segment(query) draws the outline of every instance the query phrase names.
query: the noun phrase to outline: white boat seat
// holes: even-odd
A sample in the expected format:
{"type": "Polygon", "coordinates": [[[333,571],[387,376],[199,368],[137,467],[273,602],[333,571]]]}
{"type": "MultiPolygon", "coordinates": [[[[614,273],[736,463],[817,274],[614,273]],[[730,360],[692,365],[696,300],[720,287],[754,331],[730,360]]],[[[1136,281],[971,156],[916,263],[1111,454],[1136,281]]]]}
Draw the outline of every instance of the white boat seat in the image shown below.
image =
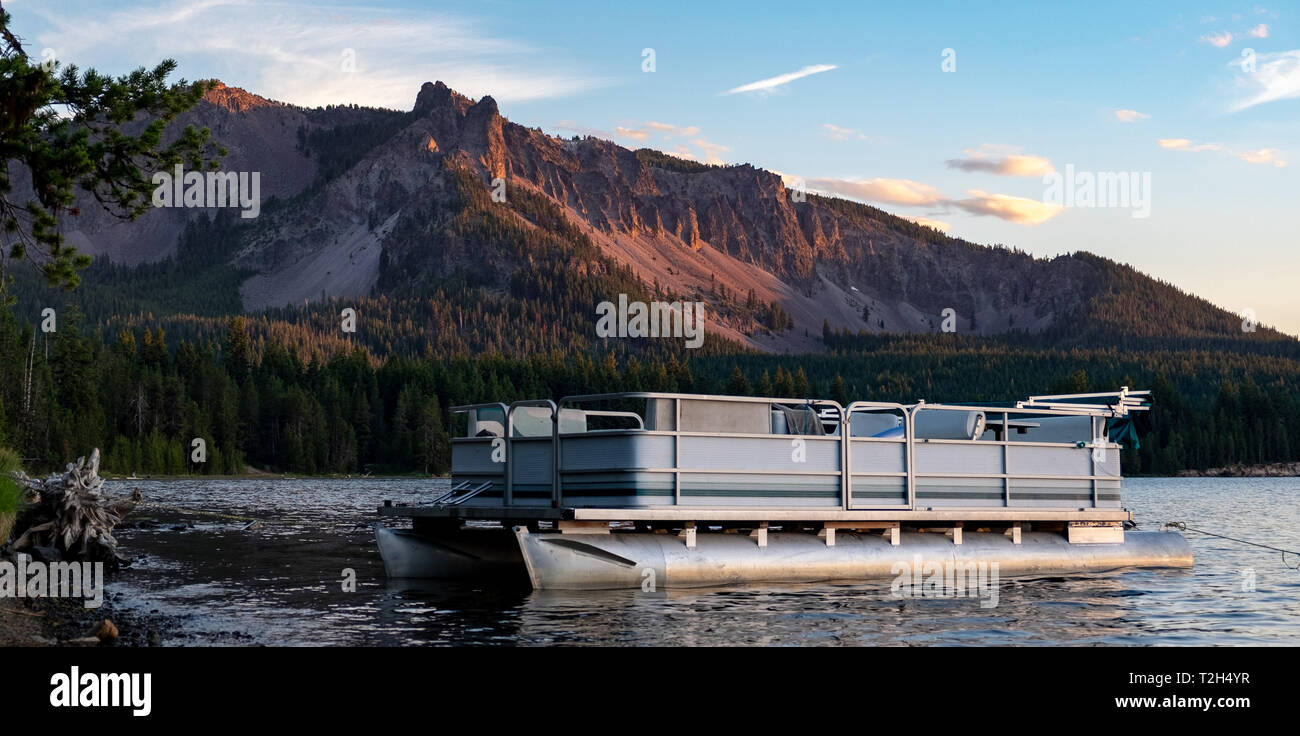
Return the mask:
{"type": "Polygon", "coordinates": [[[941,410],[936,409],[916,411],[912,424],[916,439],[953,439],[976,440],[985,432],[985,413],[980,411],[941,410]]]}
{"type": "Polygon", "coordinates": [[[505,437],[504,420],[504,414],[500,408],[491,407],[472,410],[467,413],[468,426],[467,431],[467,437],[505,437]]]}
{"type": "Polygon", "coordinates": [[[901,428],[902,420],[901,416],[891,413],[854,412],[851,416],[850,425],[850,437],[872,437],[885,436],[882,434],[896,428],[901,428]]]}

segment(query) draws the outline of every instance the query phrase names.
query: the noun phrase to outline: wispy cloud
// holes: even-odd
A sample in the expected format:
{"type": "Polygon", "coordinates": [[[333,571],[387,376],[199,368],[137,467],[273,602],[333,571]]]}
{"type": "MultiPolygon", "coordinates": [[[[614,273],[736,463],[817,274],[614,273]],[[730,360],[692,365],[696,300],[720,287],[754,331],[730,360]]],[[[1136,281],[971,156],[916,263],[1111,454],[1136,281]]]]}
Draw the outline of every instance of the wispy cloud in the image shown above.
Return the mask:
{"type": "Polygon", "coordinates": [[[796,71],[779,75],[736,87],[719,94],[728,95],[750,92],[768,92],[794,81],[808,76],[833,70],[839,67],[835,65],[821,64],[806,66],[796,71]]]}
{"type": "Polygon", "coordinates": [[[1126,123],[1132,123],[1151,118],[1149,114],[1142,113],[1131,109],[1120,109],[1113,112],[1115,116],[1119,121],[1126,123]]]}
{"type": "Polygon", "coordinates": [[[649,129],[662,133],[664,138],[668,139],[680,137],[689,137],[698,135],[700,131],[699,126],[681,126],[654,121],[648,121],[643,124],[649,129]]]}
{"type": "MultiPolygon", "coordinates": [[[[1238,35],[1230,31],[1221,31],[1202,35],[1199,40],[1219,48],[1229,47],[1238,37],[1247,37],[1263,39],[1269,37],[1270,27],[1266,24],[1260,23],[1238,35]]],[[[1240,15],[1233,18],[1239,20],[1240,15]]]]}
{"type": "Polygon", "coordinates": [[[990,173],[1005,176],[1040,177],[1055,170],[1048,159],[1038,156],[1022,154],[1014,147],[989,144],[984,144],[978,149],[966,149],[967,158],[951,159],[945,162],[949,168],[969,172],[990,173]]]}
{"type": "Polygon", "coordinates": [[[1282,151],[1274,148],[1263,148],[1251,150],[1237,150],[1228,148],[1219,143],[1196,143],[1186,138],[1158,139],[1156,143],[1164,149],[1188,152],[1222,152],[1251,164],[1271,165],[1279,168],[1287,166],[1287,161],[1282,151]]]}
{"type": "MultiPolygon", "coordinates": [[[[900,206],[929,208],[941,212],[956,209],[978,216],[991,216],[1020,225],[1038,225],[1054,217],[1064,209],[1059,206],[1046,204],[1041,201],[997,193],[969,190],[963,199],[949,198],[936,188],[913,180],[880,178],[868,179],[813,178],[806,181],[807,188],[812,191],[870,202],[900,206]]],[[[926,217],[908,217],[914,221],[944,230],[950,229],[948,223],[926,217]]],[[[788,183],[795,179],[783,174],[783,179],[788,183]]]]}
{"type": "Polygon", "coordinates": [[[1286,166],[1287,162],[1281,151],[1271,148],[1264,148],[1252,151],[1236,151],[1231,153],[1238,158],[1249,163],[1258,164],[1266,164],[1281,168],[1286,166]]]}
{"type": "Polygon", "coordinates": [[[991,216],[1018,224],[1027,225],[1038,225],[1051,219],[1063,210],[1062,206],[1044,203],[1043,201],[1002,194],[988,193],[978,190],[968,190],[966,199],[950,201],[952,205],[974,215],[991,216]]]}
{"type": "Polygon", "coordinates": [[[1234,36],[1231,32],[1223,31],[1204,35],[1200,37],[1201,41],[1208,43],[1218,48],[1222,48],[1226,47],[1232,43],[1234,36]]]}
{"type": "Polygon", "coordinates": [[[827,123],[822,125],[823,135],[832,140],[840,141],[853,139],[864,140],[868,140],[868,137],[863,133],[853,129],[827,123]]]}
{"type": "Polygon", "coordinates": [[[903,216],[903,218],[918,224],[935,229],[941,232],[948,232],[951,228],[951,224],[947,222],[918,216],[903,216]]]}
{"type": "Polygon", "coordinates": [[[639,141],[643,141],[649,139],[651,134],[647,131],[643,130],[631,129],[621,126],[615,128],[615,134],[620,137],[627,138],[639,141]]]}
{"type": "Polygon", "coordinates": [[[568,96],[606,85],[609,81],[578,68],[553,51],[492,33],[480,23],[455,15],[407,9],[384,9],[355,6],[325,7],[303,0],[262,3],[245,0],[208,0],[201,2],[162,2],[109,11],[93,1],[60,3],[58,10],[40,4],[27,11],[39,14],[52,28],[38,36],[39,44],[54,49],[59,58],[116,72],[126,66],[151,64],[164,57],[181,59],[181,73],[189,78],[214,77],[268,97],[307,106],[347,102],[400,109],[410,108],[422,82],[438,79],[471,98],[489,94],[504,102],[568,96]],[[95,23],[84,22],[93,13],[95,23]]]}
{"type": "Polygon", "coordinates": [[[679,144],[671,150],[665,151],[665,153],[687,160],[694,161],[698,160],[697,156],[686,146],[679,144]]]}
{"type": "Polygon", "coordinates": [[[1264,103],[1300,97],[1300,49],[1283,52],[1260,54],[1256,57],[1256,70],[1252,73],[1241,73],[1238,78],[1239,84],[1252,90],[1250,94],[1231,104],[1229,110],[1233,112],[1240,111],[1264,103]]]}
{"type": "Polygon", "coordinates": [[[563,120],[553,126],[556,131],[564,131],[607,140],[613,140],[619,136],[615,132],[603,129],[586,126],[571,120],[563,120]]]}
{"type": "Polygon", "coordinates": [[[815,178],[807,181],[807,188],[817,191],[836,194],[847,197],[875,202],[908,206],[920,206],[935,205],[944,201],[943,193],[932,187],[912,180],[880,178],[865,180],[857,179],[815,178]]]}
{"type": "MultiPolygon", "coordinates": [[[[655,121],[646,121],[640,126],[659,135],[659,141],[665,144],[663,148],[666,152],[690,160],[696,160],[711,164],[725,164],[724,154],[729,153],[730,147],[707,139],[701,135],[701,127],[694,125],[680,125],[655,121]]],[[[636,140],[645,140],[651,136],[647,136],[636,140]]]]}
{"type": "Polygon", "coordinates": [[[729,152],[730,148],[724,145],[714,143],[702,138],[696,138],[690,142],[704,152],[704,162],[711,164],[722,164],[726,163],[721,154],[729,152]]]}
{"type": "Polygon", "coordinates": [[[1169,139],[1158,139],[1157,144],[1161,147],[1170,150],[1187,151],[1191,152],[1212,151],[1217,151],[1222,150],[1221,144],[1215,143],[1197,143],[1185,138],[1173,138],[1169,139]]]}
{"type": "Polygon", "coordinates": [[[725,164],[724,154],[729,153],[731,147],[710,140],[700,135],[701,127],[694,125],[680,125],[656,121],[645,121],[639,124],[620,125],[611,130],[590,127],[570,120],[564,120],[554,126],[556,130],[572,132],[613,141],[634,141],[640,143],[651,141],[665,152],[685,159],[702,161],[711,164],[725,164]]]}

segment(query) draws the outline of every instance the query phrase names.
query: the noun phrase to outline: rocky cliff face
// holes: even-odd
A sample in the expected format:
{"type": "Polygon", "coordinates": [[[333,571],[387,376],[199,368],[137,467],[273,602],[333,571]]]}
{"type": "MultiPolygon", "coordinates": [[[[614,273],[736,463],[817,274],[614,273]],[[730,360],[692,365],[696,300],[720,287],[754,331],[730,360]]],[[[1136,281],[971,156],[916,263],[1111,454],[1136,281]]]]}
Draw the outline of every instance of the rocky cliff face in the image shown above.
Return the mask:
{"type": "Polygon", "coordinates": [[[944,308],[954,308],[962,332],[993,333],[1017,328],[1033,331],[1048,326],[1092,292],[1094,271],[1086,262],[1068,258],[1044,261],[1003,249],[986,248],[942,236],[870,208],[813,197],[796,203],[778,175],[749,165],[718,167],[656,165],[657,160],[600,139],[563,140],[502,120],[491,97],[472,103],[439,85],[425,85],[416,104],[416,126],[428,125],[444,159],[472,168],[487,187],[494,178],[542,193],[561,206],[572,220],[590,228],[593,239],[645,278],[682,293],[723,287],[742,296],[752,288],[762,302],[778,301],[795,319],[795,329],[777,342],[780,347],[799,346],[805,331],[819,338],[824,318],[834,328],[902,332],[937,330],[944,308]]]}
{"type": "MultiPolygon", "coordinates": [[[[779,304],[793,320],[793,328],[764,331],[733,310],[719,309],[729,332],[765,349],[818,349],[824,322],[837,329],[901,332],[936,332],[950,307],[963,334],[1045,330],[1086,312],[1113,281],[1093,257],[1064,256],[1049,260],[954,239],[864,205],[814,196],[795,202],[778,175],[749,165],[714,167],[676,161],[656,152],[633,151],[596,138],[565,140],[504,120],[491,96],[474,102],[439,82],[423,84],[410,113],[342,107],[306,111],[225,86],[212,91],[184,122],[206,126],[229,151],[224,170],[261,172],[263,197],[281,200],[243,228],[235,263],[256,273],[243,284],[243,303],[248,310],[371,293],[376,287],[417,289],[465,268],[503,270],[485,288],[508,290],[506,266],[517,267],[528,258],[498,256],[451,234],[469,205],[459,186],[476,181],[486,196],[504,187],[506,202],[492,202],[500,216],[532,228],[564,231],[517,206],[520,194],[542,195],[607,257],[632,269],[645,284],[710,301],[738,297],[779,304]]],[[[73,240],[83,249],[129,263],[155,260],[169,254],[185,221],[212,211],[152,211],[129,229],[93,216],[81,218],[73,240]]]]}

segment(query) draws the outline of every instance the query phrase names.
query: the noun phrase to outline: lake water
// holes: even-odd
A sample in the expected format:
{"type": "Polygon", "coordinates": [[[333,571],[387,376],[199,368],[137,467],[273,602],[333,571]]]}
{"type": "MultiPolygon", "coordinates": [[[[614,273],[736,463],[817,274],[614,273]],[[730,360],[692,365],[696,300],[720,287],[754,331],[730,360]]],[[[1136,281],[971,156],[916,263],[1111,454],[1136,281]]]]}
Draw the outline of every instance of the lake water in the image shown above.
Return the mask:
{"type": "MultiPolygon", "coordinates": [[[[996,607],[982,608],[978,599],[892,598],[889,579],[860,583],[733,587],[690,591],[536,592],[522,586],[438,582],[396,583],[386,580],[370,527],[383,500],[412,504],[430,501],[448,482],[424,479],[247,480],[114,481],[106,486],[112,494],[139,487],[150,503],[261,520],[261,525],[244,531],[245,521],[146,506],[126,519],[127,526],[154,520],[163,526],[119,527],[118,540],[137,560],[108,586],[115,608],[174,619],[162,633],[162,645],[535,645],[558,644],[631,645],[1255,645],[1300,643],[1300,571],[1284,567],[1281,554],[1188,532],[1197,563],[1192,570],[1132,570],[1082,576],[1002,579],[996,607]],[[344,569],[355,571],[356,592],[343,592],[344,569]]],[[[1126,479],[1123,498],[1142,528],[1155,530],[1162,521],[1181,520],[1191,526],[1288,549],[1300,549],[1300,478],[1238,479],[1126,479]]]]}

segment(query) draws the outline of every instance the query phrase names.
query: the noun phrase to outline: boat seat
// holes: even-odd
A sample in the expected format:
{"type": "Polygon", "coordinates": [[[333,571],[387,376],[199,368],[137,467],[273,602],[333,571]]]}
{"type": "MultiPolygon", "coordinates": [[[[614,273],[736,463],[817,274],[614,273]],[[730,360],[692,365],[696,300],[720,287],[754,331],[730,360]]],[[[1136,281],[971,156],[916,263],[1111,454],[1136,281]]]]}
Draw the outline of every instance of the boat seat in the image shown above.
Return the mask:
{"type": "Polygon", "coordinates": [[[850,423],[850,437],[870,437],[893,436],[885,433],[895,429],[901,429],[902,417],[892,413],[853,412],[851,416],[850,423]]]}
{"type": "Polygon", "coordinates": [[[475,423],[475,427],[476,431],[472,432],[474,437],[505,437],[504,427],[502,423],[490,420],[480,420],[475,423]]]}
{"type": "MultiPolygon", "coordinates": [[[[550,437],[552,433],[551,411],[549,407],[541,406],[521,406],[515,408],[512,417],[513,437],[550,437]]],[[[564,408],[559,411],[559,433],[564,434],[576,434],[588,432],[587,412],[581,410],[564,408]]]]}
{"type": "Polygon", "coordinates": [[[788,429],[784,412],[777,409],[771,409],[771,433],[775,435],[784,435],[788,433],[788,429]]]}
{"type": "Polygon", "coordinates": [[[499,408],[488,407],[467,411],[467,437],[505,437],[505,432],[504,412],[499,408]]]}
{"type": "Polygon", "coordinates": [[[984,433],[986,420],[984,411],[969,411],[932,409],[917,411],[913,419],[913,431],[917,439],[951,439],[976,440],[984,433]]]}
{"type": "Polygon", "coordinates": [[[552,433],[552,423],[551,408],[543,406],[518,406],[513,409],[511,422],[513,436],[518,438],[525,437],[550,437],[552,433]]]}

